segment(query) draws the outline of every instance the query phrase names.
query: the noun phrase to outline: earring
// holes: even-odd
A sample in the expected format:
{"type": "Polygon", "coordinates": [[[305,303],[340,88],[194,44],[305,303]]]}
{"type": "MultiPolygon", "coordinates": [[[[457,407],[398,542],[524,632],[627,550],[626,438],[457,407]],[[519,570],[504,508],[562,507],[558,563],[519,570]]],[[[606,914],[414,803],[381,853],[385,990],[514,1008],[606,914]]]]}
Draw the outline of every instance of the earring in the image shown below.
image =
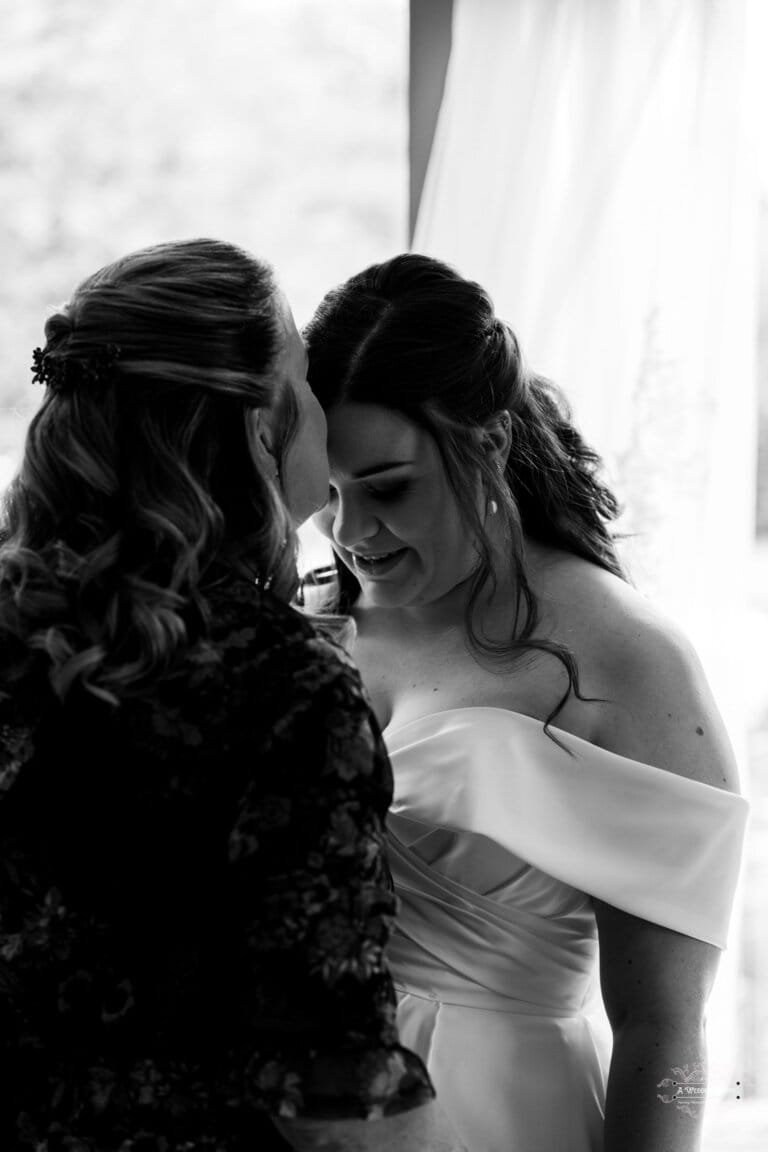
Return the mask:
{"type": "Polygon", "coordinates": [[[498,505],[496,501],[492,499],[489,503],[489,512],[491,516],[495,515],[498,510],[498,505]]]}

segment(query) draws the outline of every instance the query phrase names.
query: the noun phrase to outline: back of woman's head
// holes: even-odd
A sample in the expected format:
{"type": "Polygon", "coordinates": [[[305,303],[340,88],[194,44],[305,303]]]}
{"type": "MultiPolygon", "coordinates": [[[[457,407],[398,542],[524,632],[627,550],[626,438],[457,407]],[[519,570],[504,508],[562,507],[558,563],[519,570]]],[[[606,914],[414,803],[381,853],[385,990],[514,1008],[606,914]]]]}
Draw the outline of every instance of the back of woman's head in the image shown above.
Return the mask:
{"type": "Polygon", "coordinates": [[[309,382],[326,411],[346,402],[377,404],[403,413],[433,434],[454,490],[478,533],[483,525],[473,515],[468,478],[479,475],[489,498],[495,500],[508,518],[511,532],[521,531],[541,543],[561,547],[620,574],[621,569],[607,525],[619,511],[613,495],[597,476],[601,460],[575,429],[563,396],[552,383],[527,371],[513,330],[496,316],[490,295],[478,284],[461,277],[445,263],[417,254],[404,254],[367,269],[327,294],[304,333],[310,357],[309,382]],[[511,426],[511,448],[503,477],[488,466],[484,431],[500,416],[511,426]]]}
{"type": "MultiPolygon", "coordinates": [[[[295,535],[272,477],[255,463],[247,411],[272,406],[276,399],[270,377],[282,337],[272,269],[234,246],[209,239],[156,245],[122,258],[81,283],[68,305],[47,320],[45,347],[35,353],[36,378],[46,386],[42,402],[29,427],[21,467],[6,493],[0,552],[0,628],[6,672],[20,674],[31,662],[46,664],[55,690],[63,696],[76,681],[112,699],[138,688],[169,664],[205,618],[204,584],[229,568],[240,568],[271,582],[276,594],[289,598],[295,586],[295,535]]],[[[290,435],[290,410],[284,422],[285,439],[290,435]]]]}

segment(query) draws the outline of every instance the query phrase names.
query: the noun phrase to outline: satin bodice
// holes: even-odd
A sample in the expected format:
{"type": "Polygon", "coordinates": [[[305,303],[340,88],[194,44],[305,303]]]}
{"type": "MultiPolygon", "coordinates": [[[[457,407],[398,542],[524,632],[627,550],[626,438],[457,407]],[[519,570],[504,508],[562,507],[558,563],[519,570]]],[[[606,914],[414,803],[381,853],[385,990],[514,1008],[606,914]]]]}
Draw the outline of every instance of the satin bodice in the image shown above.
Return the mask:
{"type": "Polygon", "coordinates": [[[636,915],[725,949],[748,806],[743,797],[607,751],[555,728],[548,736],[539,720],[500,708],[476,707],[441,711],[384,732],[395,776],[395,795],[388,822],[390,861],[401,905],[398,930],[390,950],[397,985],[443,1001],[528,1015],[570,1016],[595,1005],[597,940],[593,897],[636,915]]]}

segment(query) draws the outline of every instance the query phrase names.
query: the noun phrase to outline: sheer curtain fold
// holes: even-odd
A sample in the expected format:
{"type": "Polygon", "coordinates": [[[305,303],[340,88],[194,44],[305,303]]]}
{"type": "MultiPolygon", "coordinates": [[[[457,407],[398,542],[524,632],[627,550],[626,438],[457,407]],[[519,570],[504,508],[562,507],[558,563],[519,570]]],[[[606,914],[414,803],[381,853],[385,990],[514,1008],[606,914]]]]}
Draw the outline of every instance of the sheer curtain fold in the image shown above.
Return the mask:
{"type": "MultiPolygon", "coordinates": [[[[562,384],[581,429],[603,454],[611,480],[626,510],[619,527],[630,536],[624,548],[634,582],[672,615],[692,638],[703,659],[740,756],[743,752],[745,655],[739,644],[745,623],[744,582],[753,530],[754,457],[755,205],[746,92],[747,0],[455,0],[452,54],[412,248],[447,261],[491,291],[498,314],[512,323],[531,366],[562,384]]],[[[721,1091],[731,1078],[735,1047],[735,942],[724,955],[709,1017],[710,1051],[721,1091]]]]}

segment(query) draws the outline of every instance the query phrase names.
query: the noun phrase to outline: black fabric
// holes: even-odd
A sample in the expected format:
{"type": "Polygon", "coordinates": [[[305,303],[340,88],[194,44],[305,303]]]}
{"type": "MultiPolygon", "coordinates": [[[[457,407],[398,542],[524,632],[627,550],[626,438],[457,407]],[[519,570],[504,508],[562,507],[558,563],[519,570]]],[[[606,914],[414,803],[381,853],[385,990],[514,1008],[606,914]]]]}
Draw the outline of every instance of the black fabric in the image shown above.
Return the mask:
{"type": "Polygon", "coordinates": [[[152,1152],[285,1148],[267,1115],[370,1116],[415,1106],[434,1094],[422,1062],[399,1045],[395,1023],[395,994],[383,954],[397,908],[384,853],[384,821],[392,793],[391,768],[357,673],[342,650],[292,609],[246,583],[232,580],[211,594],[212,632],[149,694],[113,707],[82,691],[61,706],[37,683],[0,697],[0,1145],[4,1149],[152,1152]]]}

